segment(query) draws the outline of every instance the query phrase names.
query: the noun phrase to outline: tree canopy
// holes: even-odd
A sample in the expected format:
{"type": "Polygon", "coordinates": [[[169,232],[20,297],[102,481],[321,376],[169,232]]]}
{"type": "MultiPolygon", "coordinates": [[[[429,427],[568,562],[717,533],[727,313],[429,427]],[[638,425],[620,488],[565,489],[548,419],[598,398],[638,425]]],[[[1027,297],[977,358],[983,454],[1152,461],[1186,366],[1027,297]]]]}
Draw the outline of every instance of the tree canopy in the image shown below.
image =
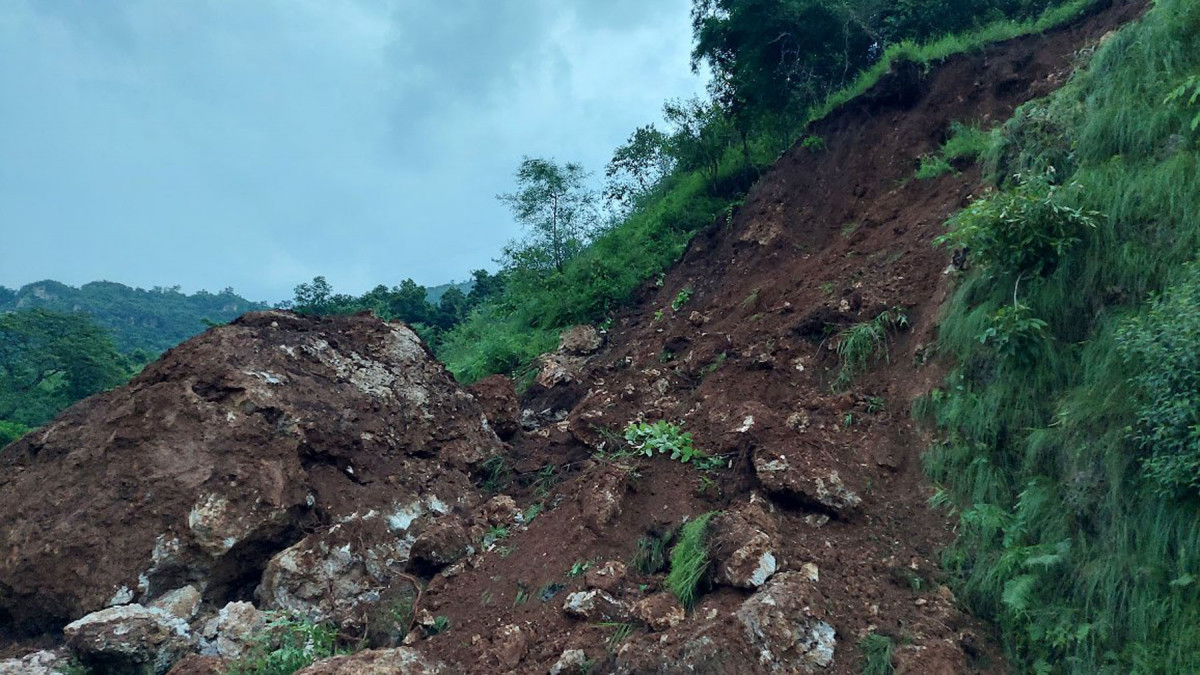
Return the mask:
{"type": "Polygon", "coordinates": [[[516,173],[517,187],[516,192],[498,195],[498,199],[510,207],[517,222],[526,228],[526,239],[508,245],[504,252],[504,264],[511,269],[530,270],[543,273],[553,271],[562,272],[565,264],[585,246],[598,220],[595,193],[586,185],[587,173],[580,164],[569,162],[561,165],[552,160],[525,157],[516,173]]]}

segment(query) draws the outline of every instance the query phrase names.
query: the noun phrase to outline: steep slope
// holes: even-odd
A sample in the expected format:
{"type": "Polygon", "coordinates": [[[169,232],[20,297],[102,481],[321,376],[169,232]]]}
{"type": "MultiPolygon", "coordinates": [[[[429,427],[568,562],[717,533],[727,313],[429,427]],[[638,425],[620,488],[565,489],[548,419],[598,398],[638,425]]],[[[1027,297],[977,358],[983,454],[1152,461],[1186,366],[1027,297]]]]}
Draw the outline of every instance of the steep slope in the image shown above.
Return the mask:
{"type": "MultiPolygon", "coordinates": [[[[940,307],[947,296],[949,252],[932,247],[944,221],[979,188],[979,168],[925,182],[912,179],[922,155],[937,151],[953,122],[998,125],[1022,102],[1050,92],[1070,75],[1074,54],[1143,10],[1142,2],[1122,2],[1068,28],[953,58],[927,75],[901,67],[870,93],[837,111],[810,131],[824,141],[819,151],[796,146],[760,182],[736,214],[695,239],[681,263],[635,308],[617,319],[606,348],[570,383],[533,391],[530,412],[570,410],[566,421],[514,442],[519,474],[531,479],[564,468],[568,477],[545,500],[557,505],[450,581],[435,581],[426,600],[431,611],[447,615],[454,629],[428,643],[434,655],[464,666],[499,659],[514,624],[536,636],[520,669],[545,669],[564,649],[578,648],[608,667],[637,671],[705,661],[696,637],[712,636],[731,661],[720,667],[735,672],[747,646],[743,626],[729,614],[745,600],[745,592],[724,588],[701,598],[689,621],[663,634],[637,632],[618,647],[604,648],[614,629],[610,621],[574,621],[561,613],[563,596],[585,585],[568,573],[589,563],[633,559],[638,538],[709,511],[767,510],[760,528],[770,535],[781,571],[816,565],[824,609],[839,638],[833,672],[856,671],[855,642],[873,631],[911,642],[944,667],[998,670],[981,629],[960,613],[938,578],[938,551],[951,537],[951,522],[926,507],[931,492],[917,461],[928,440],[909,422],[911,401],[940,382],[945,371],[925,361],[940,307]],[[730,469],[707,475],[663,457],[611,459],[615,438],[632,419],[681,421],[701,448],[729,459],[730,469]],[[908,323],[887,345],[887,357],[855,380],[845,394],[830,394],[837,371],[837,332],[901,307],[908,323]],[[856,509],[823,497],[834,475],[863,501],[856,509]],[[596,505],[614,499],[621,507],[598,514],[596,505]],[[557,584],[567,584],[561,593],[541,601],[557,584]]],[[[618,597],[632,602],[662,586],[662,576],[630,574],[618,597]]]]}

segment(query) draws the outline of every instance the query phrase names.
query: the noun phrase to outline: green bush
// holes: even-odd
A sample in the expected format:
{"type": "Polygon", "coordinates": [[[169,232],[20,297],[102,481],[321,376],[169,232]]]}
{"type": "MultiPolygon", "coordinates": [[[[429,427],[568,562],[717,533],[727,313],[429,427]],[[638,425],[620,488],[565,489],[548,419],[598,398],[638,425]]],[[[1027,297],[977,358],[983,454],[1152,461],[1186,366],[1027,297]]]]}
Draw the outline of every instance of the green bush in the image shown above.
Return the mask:
{"type": "Polygon", "coordinates": [[[0,420],[0,449],[18,439],[30,431],[30,429],[18,423],[0,420]]]}
{"type": "Polygon", "coordinates": [[[1123,357],[1137,374],[1133,377],[1138,399],[1134,425],[1130,429],[1131,436],[1143,453],[1143,471],[1168,497],[1187,491],[1195,496],[1200,490],[1200,263],[1186,266],[1183,281],[1152,302],[1147,312],[1129,321],[1118,330],[1117,343],[1123,357]]]}
{"type": "Polygon", "coordinates": [[[1069,248],[1080,241],[1086,230],[1095,228],[1099,214],[1068,205],[1062,187],[1052,183],[1053,174],[1020,177],[1016,187],[976,201],[950,220],[950,232],[938,238],[936,243],[968,248],[971,259],[980,265],[1000,273],[1039,275],[1052,268],[1069,248]]]}
{"type": "Polygon", "coordinates": [[[708,549],[708,524],[716,512],[708,512],[686,523],[681,527],[676,544],[672,550],[670,570],[664,584],[680,601],[685,607],[692,608],[700,590],[700,586],[709,570],[710,560],[708,549]]]}

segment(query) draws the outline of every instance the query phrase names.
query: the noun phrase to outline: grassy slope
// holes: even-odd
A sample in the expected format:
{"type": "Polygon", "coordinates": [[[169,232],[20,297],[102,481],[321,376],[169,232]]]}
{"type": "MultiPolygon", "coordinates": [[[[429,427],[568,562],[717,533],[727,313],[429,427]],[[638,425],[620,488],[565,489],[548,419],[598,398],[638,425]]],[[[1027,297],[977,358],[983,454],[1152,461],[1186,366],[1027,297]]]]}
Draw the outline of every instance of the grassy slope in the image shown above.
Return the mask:
{"type": "MultiPolygon", "coordinates": [[[[437,355],[461,381],[471,382],[493,373],[526,373],[534,359],[556,346],[559,330],[574,323],[601,323],[615,310],[629,302],[637,288],[678,260],[692,236],[722,215],[729,216],[740,203],[745,191],[720,187],[741,184],[743,159],[740,147],[729,148],[712,185],[698,171],[674,173],[622,223],[602,234],[583,254],[569,262],[563,275],[526,282],[512,281],[502,300],[483,306],[444,338],[437,355]]],[[[1037,33],[1078,17],[1104,0],[1071,0],[1053,7],[1034,21],[998,21],[972,33],[950,36],[922,46],[907,41],[890,47],[873,67],[860,74],[849,87],[835,93],[801,117],[802,124],[793,132],[777,136],[765,134],[750,140],[751,161],[759,170],[771,164],[798,139],[811,122],[821,119],[846,102],[870,90],[901,59],[931,66],[955,54],[1023,35],[1037,33]]]]}
{"type": "Polygon", "coordinates": [[[946,559],[961,576],[961,594],[972,609],[1002,625],[1012,662],[1024,672],[1197,672],[1200,668],[1200,515],[1196,490],[1166,491],[1147,477],[1147,449],[1131,432],[1148,405],[1144,382],[1196,364],[1185,356],[1200,351],[1200,312],[1195,293],[1173,305],[1172,316],[1138,320],[1154,307],[1153,294],[1184,297],[1179,291],[1200,284],[1196,266],[1188,265],[1200,249],[1200,138],[1188,128],[1197,111],[1183,103],[1163,104],[1171,90],[1200,71],[1200,6],[1188,0],[1160,0],[1144,20],[1106,41],[1072,82],[1049,99],[1027,105],[1005,129],[996,157],[999,173],[1055,169],[1075,205],[1102,213],[1099,223],[1044,276],[1023,277],[976,271],[963,282],[942,325],[942,349],[961,364],[929,406],[946,436],[926,457],[930,475],[945,486],[944,501],[961,511],[960,539],[946,559]],[[1021,359],[1005,358],[979,340],[999,309],[1013,304],[1015,295],[1047,326],[1024,344],[1021,359]],[[1176,363],[1140,361],[1128,344],[1157,339],[1174,327],[1176,363]]]}

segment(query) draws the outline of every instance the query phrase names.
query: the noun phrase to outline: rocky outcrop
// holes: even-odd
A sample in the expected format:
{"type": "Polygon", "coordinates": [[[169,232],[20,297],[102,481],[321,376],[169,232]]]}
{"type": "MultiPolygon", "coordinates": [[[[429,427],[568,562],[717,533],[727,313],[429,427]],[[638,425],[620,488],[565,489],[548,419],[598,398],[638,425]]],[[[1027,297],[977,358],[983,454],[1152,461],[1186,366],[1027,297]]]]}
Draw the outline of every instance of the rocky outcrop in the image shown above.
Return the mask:
{"type": "Polygon", "coordinates": [[[304,605],[304,613],[329,612],[353,605],[389,579],[389,568],[406,566],[409,546],[438,518],[479,503],[469,474],[481,461],[503,450],[476,401],[459,387],[409,328],[366,317],[310,318],[283,312],[253,313],[174,348],[126,386],[79,403],[43,429],[8,447],[0,460],[0,632],[29,635],[52,630],[106,606],[148,601],[191,584],[211,606],[250,597],[267,567],[273,572],[261,597],[274,606],[304,605]],[[322,605],[289,570],[288,557],[352,577],[338,597],[322,605]],[[346,529],[364,535],[344,561],[339,551],[346,529]]]}

